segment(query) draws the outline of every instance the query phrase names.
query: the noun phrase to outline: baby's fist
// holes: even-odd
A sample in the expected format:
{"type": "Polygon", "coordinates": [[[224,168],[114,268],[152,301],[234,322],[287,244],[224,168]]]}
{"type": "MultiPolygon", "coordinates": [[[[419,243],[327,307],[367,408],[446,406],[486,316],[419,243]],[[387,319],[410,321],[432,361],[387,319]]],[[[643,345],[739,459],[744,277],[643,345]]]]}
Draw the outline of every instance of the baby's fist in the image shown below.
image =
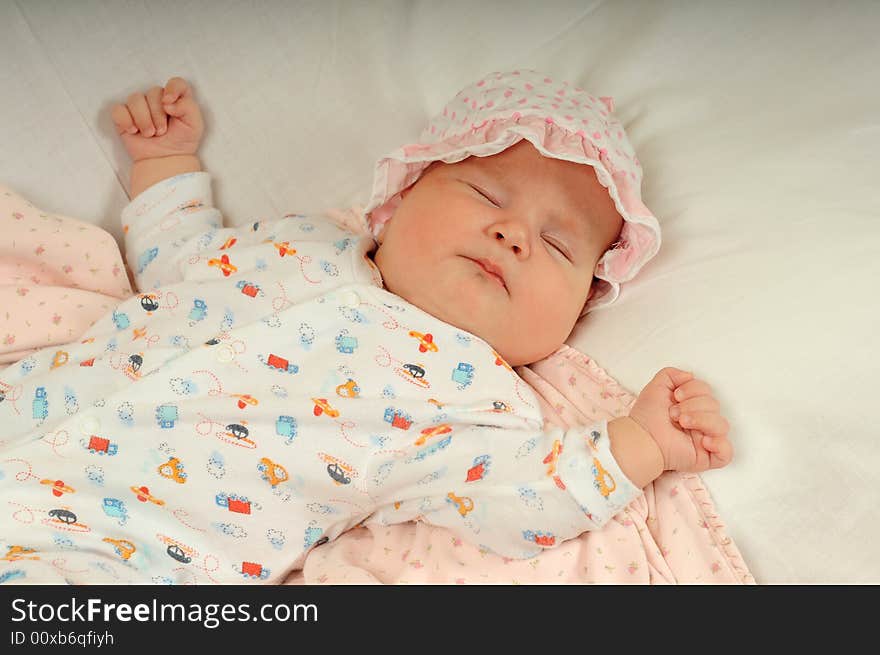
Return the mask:
{"type": "Polygon", "coordinates": [[[164,88],[156,86],[143,93],[132,93],[124,104],[113,105],[111,116],[125,148],[134,162],[150,158],[177,155],[196,155],[204,130],[204,125],[200,109],[189,84],[179,76],[170,79],[164,88]]]}
{"type": "Polygon", "coordinates": [[[630,412],[630,417],[651,435],[661,451],[665,469],[692,472],[699,472],[728,465],[733,456],[733,448],[728,438],[729,424],[719,411],[719,403],[714,397],[708,384],[679,369],[668,367],[658,372],[640,393],[630,412]]]}

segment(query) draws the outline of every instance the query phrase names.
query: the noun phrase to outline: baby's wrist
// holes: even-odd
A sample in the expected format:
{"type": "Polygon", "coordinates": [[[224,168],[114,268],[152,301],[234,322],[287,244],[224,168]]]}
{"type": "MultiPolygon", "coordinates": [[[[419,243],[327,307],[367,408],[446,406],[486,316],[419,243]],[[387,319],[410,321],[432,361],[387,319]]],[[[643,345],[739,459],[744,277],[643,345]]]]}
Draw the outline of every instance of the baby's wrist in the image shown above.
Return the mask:
{"type": "Polygon", "coordinates": [[[665,469],[664,457],[658,444],[648,431],[635,420],[629,416],[614,419],[608,423],[608,430],[611,443],[611,451],[620,468],[633,484],[642,489],[662,474],[665,469]]]}
{"type": "Polygon", "coordinates": [[[130,198],[133,199],[143,191],[153,185],[161,181],[184,173],[201,171],[201,165],[197,155],[181,154],[162,157],[147,158],[135,161],[132,167],[131,178],[131,189],[130,198]]]}

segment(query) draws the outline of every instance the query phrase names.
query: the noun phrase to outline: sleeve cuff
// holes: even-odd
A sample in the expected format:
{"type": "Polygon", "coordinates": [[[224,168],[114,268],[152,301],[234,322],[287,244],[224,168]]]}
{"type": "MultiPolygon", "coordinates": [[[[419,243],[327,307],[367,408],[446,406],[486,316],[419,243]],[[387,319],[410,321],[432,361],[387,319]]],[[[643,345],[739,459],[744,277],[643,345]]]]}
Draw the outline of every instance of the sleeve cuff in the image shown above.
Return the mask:
{"type": "Polygon", "coordinates": [[[642,493],[626,476],[612,455],[607,421],[602,421],[582,430],[569,430],[560,459],[559,469],[561,480],[590,520],[599,526],[603,525],[642,493]]]}
{"type": "Polygon", "coordinates": [[[173,212],[190,208],[194,209],[213,205],[210,183],[212,178],[209,173],[201,171],[182,174],[160,181],[144,190],[124,207],[121,213],[121,221],[125,235],[139,231],[140,224],[147,217],[151,218],[150,223],[173,212]]]}

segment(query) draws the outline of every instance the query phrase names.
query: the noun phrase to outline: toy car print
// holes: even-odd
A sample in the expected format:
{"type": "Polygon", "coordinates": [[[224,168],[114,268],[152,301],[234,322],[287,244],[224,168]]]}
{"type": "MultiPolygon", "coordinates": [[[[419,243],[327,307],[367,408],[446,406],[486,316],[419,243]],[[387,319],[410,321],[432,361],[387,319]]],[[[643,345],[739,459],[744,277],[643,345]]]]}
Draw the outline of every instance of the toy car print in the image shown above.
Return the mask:
{"type": "Polygon", "coordinates": [[[259,286],[253,283],[242,280],[236,283],[236,287],[241,290],[242,294],[246,295],[253,298],[262,293],[262,292],[259,286]]]}
{"type": "Polygon", "coordinates": [[[270,570],[265,568],[259,563],[247,562],[243,561],[239,571],[244,577],[249,578],[265,580],[269,577],[270,570]]]}
{"type": "Polygon", "coordinates": [[[286,443],[290,444],[297,435],[297,422],[295,418],[291,416],[281,415],[276,420],[276,432],[278,435],[286,438],[286,443]]]}
{"type": "Polygon", "coordinates": [[[270,354],[266,362],[268,366],[282,372],[293,374],[297,373],[300,369],[297,365],[290,363],[288,359],[278,356],[274,354],[270,354]]]}
{"type": "Polygon", "coordinates": [[[158,309],[159,305],[155,298],[154,294],[145,294],[140,297],[140,305],[145,311],[149,313],[158,309]]]}
{"type": "Polygon", "coordinates": [[[180,484],[186,483],[187,476],[183,465],[177,457],[170,456],[168,461],[157,468],[158,474],[167,479],[170,479],[180,484]]]}
{"type": "Polygon", "coordinates": [[[90,453],[111,456],[116,455],[118,451],[118,445],[115,443],[111,443],[108,439],[92,435],[86,447],[90,453]]]}
{"type": "Polygon", "coordinates": [[[193,302],[194,306],[190,311],[188,317],[191,321],[195,322],[203,320],[206,316],[207,312],[207,307],[204,300],[196,298],[193,302]]]}
{"type": "Polygon", "coordinates": [[[348,484],[351,482],[351,478],[346,475],[344,469],[336,462],[327,465],[327,471],[330,477],[338,484],[348,484]]]}
{"type": "Polygon", "coordinates": [[[391,423],[392,427],[406,430],[410,428],[412,424],[412,417],[406,413],[391,407],[386,408],[383,418],[386,422],[391,423]]]}
{"type": "Polygon", "coordinates": [[[45,419],[48,415],[48,405],[46,389],[42,386],[36,388],[35,395],[32,406],[33,419],[45,419]]]}
{"type": "Polygon", "coordinates": [[[230,512],[250,515],[253,509],[259,509],[259,506],[254,504],[246,497],[235,494],[228,494],[220,492],[215,497],[215,502],[218,506],[227,508],[230,512]]]}
{"type": "Polygon", "coordinates": [[[341,334],[336,337],[335,342],[337,350],[341,353],[348,354],[352,354],[358,345],[357,339],[353,337],[341,334]]]}
{"type": "Polygon", "coordinates": [[[474,504],[471,498],[462,496],[458,496],[453,492],[449,492],[447,495],[447,502],[454,506],[462,517],[464,517],[474,509],[474,504]]]}
{"type": "Polygon", "coordinates": [[[137,373],[142,366],[143,362],[143,357],[138,354],[133,354],[128,359],[130,368],[133,373],[137,373]]]}
{"type": "Polygon", "coordinates": [[[186,564],[190,563],[193,560],[185,552],[181,547],[175,544],[171,544],[167,546],[166,553],[172,558],[179,562],[186,564]]]}
{"type": "Polygon", "coordinates": [[[130,320],[127,314],[114,311],[112,317],[113,322],[117,329],[122,330],[126,329],[130,327],[130,320]]]}
{"type": "Polygon", "coordinates": [[[132,554],[136,553],[136,548],[131,541],[123,539],[119,540],[109,538],[105,538],[101,540],[112,545],[116,554],[124,560],[129,560],[132,554]]]}
{"type": "Polygon", "coordinates": [[[127,521],[128,517],[127,511],[124,504],[121,500],[113,498],[104,498],[102,504],[102,509],[107,516],[120,519],[120,524],[123,524],[127,521]]]}
{"type": "Polygon", "coordinates": [[[474,367],[470,364],[461,361],[453,371],[451,379],[459,384],[459,388],[463,389],[471,384],[474,376],[474,367]]]}
{"type": "Polygon", "coordinates": [[[285,468],[266,457],[262,457],[257,465],[257,469],[260,473],[261,478],[269,483],[273,488],[289,479],[289,474],[285,468]]]}
{"type": "Polygon", "coordinates": [[[342,397],[354,398],[358,396],[361,390],[355,381],[350,378],[349,377],[346,383],[338,385],[335,390],[337,394],[342,397]]]}
{"type": "Polygon", "coordinates": [[[240,424],[233,423],[226,426],[227,433],[233,437],[237,439],[245,439],[249,436],[249,432],[248,428],[240,424]]]}
{"type": "Polygon", "coordinates": [[[555,536],[550,533],[546,533],[542,531],[535,531],[527,530],[522,532],[523,538],[540,546],[549,548],[555,545],[556,541],[555,536]]]}
{"type": "Polygon", "coordinates": [[[160,428],[167,429],[173,428],[178,418],[178,410],[176,406],[170,405],[159,405],[156,410],[156,416],[157,422],[160,428]]]}
{"type": "Polygon", "coordinates": [[[304,534],[304,549],[307,549],[314,545],[317,546],[323,538],[325,544],[328,539],[325,537],[322,537],[323,533],[323,529],[313,526],[306,527],[304,534]]]}
{"type": "Polygon", "coordinates": [[[53,509],[48,512],[49,516],[65,524],[74,524],[77,520],[77,515],[70,511],[65,509],[53,509]]]}
{"type": "Polygon", "coordinates": [[[414,378],[419,379],[425,377],[425,370],[421,366],[414,364],[404,364],[403,367],[406,371],[410,373],[414,378]]]}

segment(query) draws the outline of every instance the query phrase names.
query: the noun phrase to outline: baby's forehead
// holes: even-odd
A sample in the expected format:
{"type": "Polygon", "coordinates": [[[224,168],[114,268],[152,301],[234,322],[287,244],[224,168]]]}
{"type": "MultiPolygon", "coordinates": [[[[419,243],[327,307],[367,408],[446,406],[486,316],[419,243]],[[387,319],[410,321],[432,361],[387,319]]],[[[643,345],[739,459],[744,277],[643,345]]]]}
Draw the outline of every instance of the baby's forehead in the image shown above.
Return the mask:
{"type": "Polygon", "coordinates": [[[525,191],[534,184],[549,186],[562,193],[563,200],[578,205],[586,204],[606,203],[610,198],[607,191],[599,182],[593,167],[588,165],[544,156],[529,144],[530,148],[513,151],[518,145],[490,157],[471,156],[453,165],[463,170],[472,170],[484,175],[496,177],[501,181],[509,180],[515,189],[525,191]]]}

